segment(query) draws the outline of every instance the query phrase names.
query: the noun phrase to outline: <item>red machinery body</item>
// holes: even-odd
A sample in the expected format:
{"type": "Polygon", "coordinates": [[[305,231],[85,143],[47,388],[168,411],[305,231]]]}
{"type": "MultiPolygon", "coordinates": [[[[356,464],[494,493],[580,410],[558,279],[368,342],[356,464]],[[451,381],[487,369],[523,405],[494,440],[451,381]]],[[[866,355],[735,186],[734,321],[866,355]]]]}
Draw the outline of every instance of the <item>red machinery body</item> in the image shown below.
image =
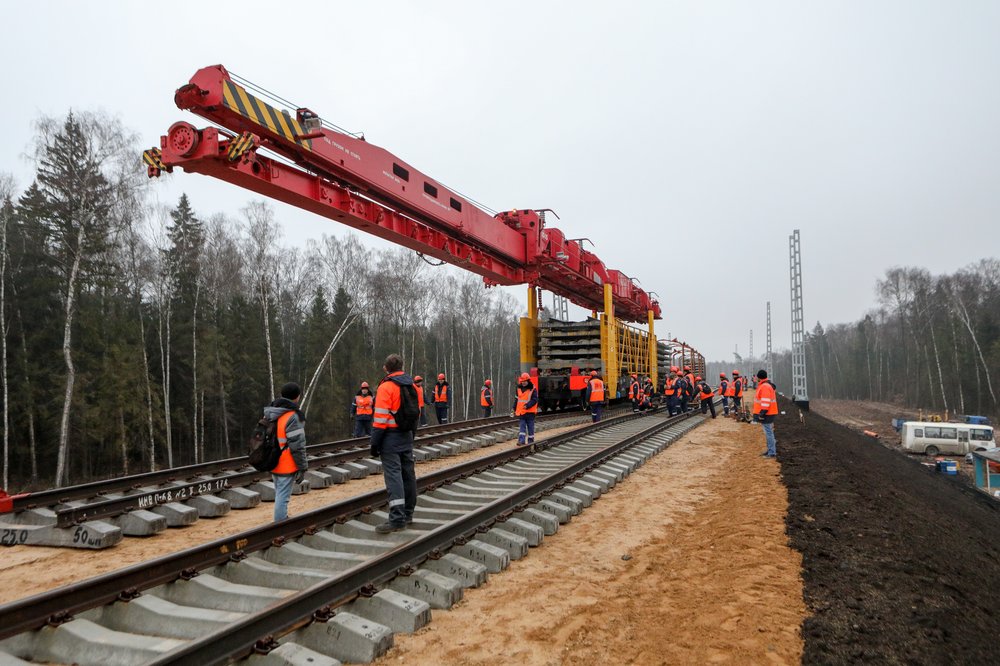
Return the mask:
{"type": "Polygon", "coordinates": [[[161,140],[161,146],[143,153],[151,177],[179,166],[186,171],[212,176],[337,221],[481,275],[487,285],[531,284],[556,293],[589,310],[604,310],[604,283],[611,283],[616,317],[644,323],[650,310],[660,319],[660,305],[621,271],[607,269],[601,259],[555,228],[546,226],[543,212],[521,208],[493,216],[387,151],[360,138],[321,126],[318,117],[307,109],[297,109],[294,114],[271,105],[248,92],[220,65],[200,69],[175,95],[177,105],[219,125],[223,130],[211,127],[200,130],[185,122],[175,123],[161,140]],[[262,147],[285,160],[259,154],[262,147]]]}

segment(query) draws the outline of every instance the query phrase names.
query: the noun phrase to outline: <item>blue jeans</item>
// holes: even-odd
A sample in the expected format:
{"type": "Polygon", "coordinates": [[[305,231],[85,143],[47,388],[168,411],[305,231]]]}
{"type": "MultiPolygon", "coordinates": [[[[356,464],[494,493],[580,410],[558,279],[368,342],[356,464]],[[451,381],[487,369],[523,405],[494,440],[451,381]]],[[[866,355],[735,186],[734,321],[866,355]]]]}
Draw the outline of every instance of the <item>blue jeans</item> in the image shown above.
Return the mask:
{"type": "Polygon", "coordinates": [[[414,455],[412,449],[401,452],[392,452],[382,451],[380,458],[382,463],[384,480],[389,498],[389,522],[397,526],[402,526],[412,517],[417,501],[416,481],[414,455]]]}
{"type": "Polygon", "coordinates": [[[535,426],[536,413],[527,413],[521,415],[519,421],[519,432],[518,443],[523,444],[527,443],[530,444],[534,442],[535,426]]]}
{"type": "Polygon", "coordinates": [[[776,443],[773,430],[774,423],[761,423],[765,434],[767,450],[767,454],[771,456],[776,456],[776,443]]]}
{"type": "Polygon", "coordinates": [[[362,419],[356,418],[354,426],[354,437],[359,437],[363,436],[372,437],[373,421],[370,419],[362,419]]]}
{"type": "Polygon", "coordinates": [[[286,475],[280,475],[272,474],[272,479],[275,489],[274,512],[274,521],[280,521],[286,519],[288,515],[287,510],[294,483],[294,474],[286,475]]]}

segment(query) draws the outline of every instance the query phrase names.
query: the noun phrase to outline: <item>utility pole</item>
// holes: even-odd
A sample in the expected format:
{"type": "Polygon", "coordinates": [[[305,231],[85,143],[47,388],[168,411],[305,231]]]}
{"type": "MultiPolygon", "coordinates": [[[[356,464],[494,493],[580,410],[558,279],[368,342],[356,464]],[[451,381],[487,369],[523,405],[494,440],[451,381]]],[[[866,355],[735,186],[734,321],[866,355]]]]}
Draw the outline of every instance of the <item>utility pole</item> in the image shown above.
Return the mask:
{"type": "Polygon", "coordinates": [[[568,312],[568,298],[552,293],[553,299],[552,318],[562,321],[568,321],[569,317],[568,312]]]}
{"type": "Polygon", "coordinates": [[[754,373],[753,366],[754,361],[753,346],[753,329],[750,329],[749,334],[749,347],[748,354],[749,358],[748,361],[747,376],[749,377],[754,373]]]}
{"type": "Polygon", "coordinates": [[[766,319],[767,325],[766,351],[765,366],[769,378],[774,381],[773,375],[772,354],[772,339],[771,316],[771,304],[769,300],[767,303],[767,315],[766,319]]]}
{"type": "Polygon", "coordinates": [[[797,228],[789,238],[790,262],[791,309],[792,319],[792,398],[795,403],[805,410],[809,408],[804,340],[804,323],[800,234],[797,228]]]}

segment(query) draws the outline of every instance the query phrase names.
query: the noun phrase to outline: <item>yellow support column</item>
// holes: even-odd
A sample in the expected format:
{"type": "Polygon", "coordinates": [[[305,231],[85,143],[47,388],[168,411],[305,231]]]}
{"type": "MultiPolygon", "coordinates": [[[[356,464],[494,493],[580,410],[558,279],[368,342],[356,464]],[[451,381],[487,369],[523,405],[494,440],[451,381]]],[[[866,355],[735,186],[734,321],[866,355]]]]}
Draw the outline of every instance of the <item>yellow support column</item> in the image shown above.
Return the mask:
{"type": "Polygon", "coordinates": [[[618,357],[617,324],[615,320],[612,289],[610,284],[604,284],[604,310],[601,320],[601,336],[602,358],[604,362],[605,381],[607,394],[610,398],[616,397],[619,371],[618,357]]]}
{"type": "Polygon", "coordinates": [[[538,295],[535,287],[529,284],[528,291],[528,316],[520,318],[520,362],[521,372],[529,372],[537,363],[537,352],[538,302],[538,295]]]}
{"type": "Polygon", "coordinates": [[[652,310],[648,310],[648,317],[649,354],[649,364],[650,368],[649,377],[654,387],[658,386],[658,373],[657,350],[657,340],[654,331],[654,314],[652,310]]]}

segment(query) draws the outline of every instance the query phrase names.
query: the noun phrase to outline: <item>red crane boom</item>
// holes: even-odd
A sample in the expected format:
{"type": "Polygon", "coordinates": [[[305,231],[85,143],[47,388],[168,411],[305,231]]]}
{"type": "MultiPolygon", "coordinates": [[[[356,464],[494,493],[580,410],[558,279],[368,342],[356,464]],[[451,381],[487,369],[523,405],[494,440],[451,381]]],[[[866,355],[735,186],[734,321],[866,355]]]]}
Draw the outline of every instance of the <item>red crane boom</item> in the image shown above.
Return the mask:
{"type": "Polygon", "coordinates": [[[531,284],[563,296],[579,306],[593,310],[604,309],[604,283],[611,283],[616,316],[629,321],[646,322],[648,310],[660,319],[660,304],[621,271],[608,269],[600,259],[554,227],[547,227],[543,211],[519,209],[492,215],[390,153],[355,136],[324,127],[316,113],[301,107],[294,114],[267,103],[236,82],[221,64],[201,69],[175,93],[175,104],[221,126],[198,129],[186,122],[175,123],[161,139],[160,146],[143,152],[150,178],[179,167],[186,171],[208,175],[329,218],[479,274],[487,285],[531,284]],[[260,153],[261,147],[274,154],[278,159],[260,153]]]}

